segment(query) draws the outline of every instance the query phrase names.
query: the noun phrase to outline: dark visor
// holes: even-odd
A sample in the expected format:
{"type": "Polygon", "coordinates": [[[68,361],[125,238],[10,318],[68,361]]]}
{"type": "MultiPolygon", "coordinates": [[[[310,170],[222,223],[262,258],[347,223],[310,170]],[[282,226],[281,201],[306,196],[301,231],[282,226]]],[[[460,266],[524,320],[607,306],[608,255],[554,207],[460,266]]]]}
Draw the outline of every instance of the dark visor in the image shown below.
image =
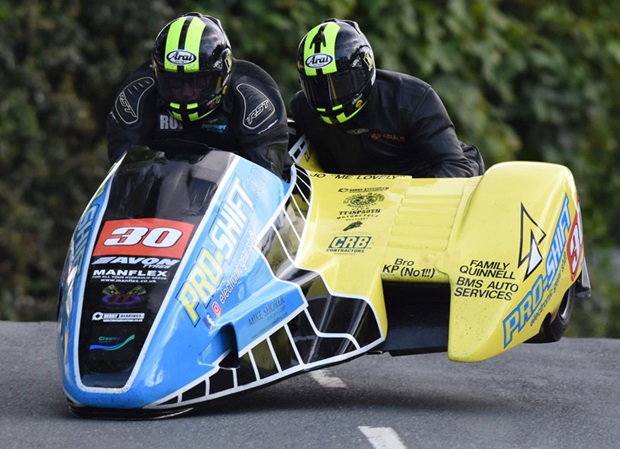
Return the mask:
{"type": "Polygon", "coordinates": [[[217,71],[207,71],[191,73],[175,73],[159,71],[157,75],[158,85],[160,93],[165,100],[169,102],[183,104],[194,103],[199,103],[211,98],[215,92],[221,88],[221,72],[217,71]]]}
{"type": "Polygon", "coordinates": [[[302,88],[311,106],[318,109],[330,109],[336,106],[350,102],[363,88],[368,80],[367,77],[362,69],[357,68],[334,74],[301,77],[302,88]]]}

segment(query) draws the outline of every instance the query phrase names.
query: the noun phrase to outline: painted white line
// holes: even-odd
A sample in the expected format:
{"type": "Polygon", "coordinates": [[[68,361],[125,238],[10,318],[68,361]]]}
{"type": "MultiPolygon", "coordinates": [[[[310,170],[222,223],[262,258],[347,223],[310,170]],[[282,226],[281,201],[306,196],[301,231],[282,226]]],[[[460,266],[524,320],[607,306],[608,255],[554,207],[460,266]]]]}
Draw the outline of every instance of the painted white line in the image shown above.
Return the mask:
{"type": "Polygon", "coordinates": [[[392,428],[386,427],[378,427],[358,426],[359,430],[363,433],[375,449],[406,449],[406,447],[403,443],[398,435],[392,428]]]}
{"type": "Polygon", "coordinates": [[[325,368],[320,370],[312,371],[309,373],[317,383],[324,387],[331,388],[348,388],[346,384],[339,378],[331,375],[325,368]]]}

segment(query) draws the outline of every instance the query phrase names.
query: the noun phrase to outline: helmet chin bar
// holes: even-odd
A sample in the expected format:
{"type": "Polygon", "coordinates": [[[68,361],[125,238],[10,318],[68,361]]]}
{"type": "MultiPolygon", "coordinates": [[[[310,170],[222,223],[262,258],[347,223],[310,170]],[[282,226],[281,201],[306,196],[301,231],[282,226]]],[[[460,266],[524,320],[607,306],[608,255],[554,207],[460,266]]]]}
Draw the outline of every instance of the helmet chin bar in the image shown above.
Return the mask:
{"type": "Polygon", "coordinates": [[[168,103],[168,109],[171,115],[177,120],[184,122],[195,122],[203,119],[215,110],[220,103],[222,98],[222,93],[214,97],[206,103],[195,103],[184,105],[176,103],[168,103]]]}
{"type": "MultiPolygon", "coordinates": [[[[354,117],[364,106],[366,102],[362,100],[362,93],[347,105],[339,105],[333,108],[328,109],[324,108],[315,108],[323,121],[329,124],[335,124],[344,123],[354,117]]],[[[373,87],[368,85],[365,89],[366,90],[373,87]]]]}
{"type": "Polygon", "coordinates": [[[320,116],[323,121],[329,124],[336,124],[343,123],[349,120],[355,116],[363,107],[365,103],[355,110],[352,113],[348,114],[343,110],[339,113],[335,115],[323,115],[323,113],[319,111],[320,116]]]}

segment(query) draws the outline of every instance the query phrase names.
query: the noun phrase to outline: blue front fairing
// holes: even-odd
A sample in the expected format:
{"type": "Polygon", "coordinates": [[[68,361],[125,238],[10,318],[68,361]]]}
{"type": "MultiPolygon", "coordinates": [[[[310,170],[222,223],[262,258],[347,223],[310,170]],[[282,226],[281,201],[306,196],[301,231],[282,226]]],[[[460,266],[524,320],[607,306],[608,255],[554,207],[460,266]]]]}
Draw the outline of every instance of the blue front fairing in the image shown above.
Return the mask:
{"type": "Polygon", "coordinates": [[[84,406],[110,408],[140,408],[164,401],[209,375],[235,347],[239,352],[261,336],[271,333],[307,303],[298,285],[277,279],[262,252],[274,236],[271,231],[291,192],[290,186],[262,168],[229,153],[213,152],[198,162],[168,161],[156,152],[146,150],[128,158],[113,170],[87,208],[74,234],[67,259],[61,293],[59,354],[66,395],[73,401],[84,406]],[[138,200],[122,199],[121,194],[138,196],[138,200]],[[175,252],[186,237],[182,253],[175,252]],[[177,194],[165,193],[163,187],[177,194]]]}

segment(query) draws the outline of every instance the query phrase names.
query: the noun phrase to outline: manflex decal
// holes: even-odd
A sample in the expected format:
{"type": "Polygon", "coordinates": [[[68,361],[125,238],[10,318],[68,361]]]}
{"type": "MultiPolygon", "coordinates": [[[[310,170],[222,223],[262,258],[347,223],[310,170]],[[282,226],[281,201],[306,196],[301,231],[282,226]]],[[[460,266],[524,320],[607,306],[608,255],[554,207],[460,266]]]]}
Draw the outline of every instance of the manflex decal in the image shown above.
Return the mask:
{"type": "Polygon", "coordinates": [[[94,269],[91,278],[94,281],[110,283],[114,282],[119,283],[138,283],[149,284],[168,281],[169,270],[127,269],[94,269]]]}
{"type": "Polygon", "coordinates": [[[176,259],[182,258],[190,238],[194,225],[184,222],[155,218],[113,220],[105,222],[93,253],[93,257],[114,255],[165,257],[176,259]]]}
{"type": "Polygon", "coordinates": [[[508,346],[512,341],[515,334],[520,332],[528,324],[533,325],[550,299],[560,279],[559,273],[566,262],[566,251],[568,235],[572,224],[569,209],[569,200],[566,194],[561,211],[554,231],[550,249],[545,262],[546,275],[539,274],[532,287],[526,295],[503,321],[504,333],[504,347],[508,346]]]}

